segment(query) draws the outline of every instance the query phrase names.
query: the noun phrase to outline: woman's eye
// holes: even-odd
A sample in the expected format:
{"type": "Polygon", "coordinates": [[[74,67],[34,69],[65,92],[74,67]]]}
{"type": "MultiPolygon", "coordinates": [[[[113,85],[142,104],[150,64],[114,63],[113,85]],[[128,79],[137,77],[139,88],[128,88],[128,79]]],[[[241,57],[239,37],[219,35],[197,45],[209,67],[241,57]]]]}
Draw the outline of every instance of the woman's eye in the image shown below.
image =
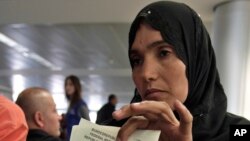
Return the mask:
{"type": "Polygon", "coordinates": [[[141,59],[137,58],[133,58],[135,59],[131,59],[131,63],[133,67],[137,66],[141,63],[141,59]]]}
{"type": "Polygon", "coordinates": [[[159,57],[164,57],[168,55],[169,53],[169,51],[167,50],[161,50],[159,54],[161,56],[159,57]]]}

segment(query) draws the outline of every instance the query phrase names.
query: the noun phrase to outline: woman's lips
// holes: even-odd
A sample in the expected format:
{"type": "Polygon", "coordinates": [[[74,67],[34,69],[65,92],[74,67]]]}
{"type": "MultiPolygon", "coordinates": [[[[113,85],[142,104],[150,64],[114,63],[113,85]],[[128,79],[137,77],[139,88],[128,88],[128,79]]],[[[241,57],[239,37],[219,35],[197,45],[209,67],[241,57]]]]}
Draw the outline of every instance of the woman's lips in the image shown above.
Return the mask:
{"type": "Polygon", "coordinates": [[[161,96],[164,91],[163,90],[152,88],[154,89],[147,89],[144,96],[146,100],[156,100],[161,96]]]}

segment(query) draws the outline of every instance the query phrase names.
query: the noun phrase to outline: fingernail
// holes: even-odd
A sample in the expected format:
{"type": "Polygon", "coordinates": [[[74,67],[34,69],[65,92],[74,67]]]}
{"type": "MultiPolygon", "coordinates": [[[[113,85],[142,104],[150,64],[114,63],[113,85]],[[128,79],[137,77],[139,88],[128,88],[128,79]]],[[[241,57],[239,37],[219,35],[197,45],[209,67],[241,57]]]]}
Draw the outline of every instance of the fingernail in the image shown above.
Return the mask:
{"type": "Polygon", "coordinates": [[[115,111],[111,114],[115,116],[116,116],[121,114],[121,110],[120,109],[115,111]]]}
{"type": "Polygon", "coordinates": [[[140,105],[140,102],[136,102],[138,103],[133,103],[131,104],[135,106],[140,105]]]}
{"type": "Polygon", "coordinates": [[[121,109],[117,110],[113,113],[120,114],[121,113],[121,109]]]}

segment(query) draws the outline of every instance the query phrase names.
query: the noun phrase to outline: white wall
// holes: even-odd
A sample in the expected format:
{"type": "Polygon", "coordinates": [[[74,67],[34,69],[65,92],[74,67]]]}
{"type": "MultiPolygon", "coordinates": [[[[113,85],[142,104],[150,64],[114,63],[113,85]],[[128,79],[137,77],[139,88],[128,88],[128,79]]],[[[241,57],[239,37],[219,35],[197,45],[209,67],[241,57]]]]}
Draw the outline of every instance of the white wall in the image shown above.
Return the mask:
{"type": "Polygon", "coordinates": [[[250,107],[249,102],[249,89],[246,88],[250,85],[249,81],[250,65],[249,59],[250,57],[249,47],[250,48],[249,40],[250,28],[249,30],[250,20],[249,14],[250,10],[250,1],[234,1],[225,3],[217,7],[214,14],[214,18],[212,35],[212,39],[214,46],[217,59],[217,64],[220,75],[221,81],[223,85],[228,98],[228,111],[237,114],[242,115],[250,119],[249,113],[247,107],[250,107]]]}

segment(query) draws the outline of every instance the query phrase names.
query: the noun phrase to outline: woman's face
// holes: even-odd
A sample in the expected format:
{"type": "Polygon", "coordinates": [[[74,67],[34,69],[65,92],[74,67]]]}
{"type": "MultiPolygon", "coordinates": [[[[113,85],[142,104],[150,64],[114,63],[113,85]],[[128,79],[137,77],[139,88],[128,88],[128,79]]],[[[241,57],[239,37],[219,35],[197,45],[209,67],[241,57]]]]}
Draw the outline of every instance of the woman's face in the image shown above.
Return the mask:
{"type": "Polygon", "coordinates": [[[74,94],[75,90],[75,88],[71,80],[69,79],[67,79],[65,87],[66,94],[70,96],[74,94]]]}
{"type": "Polygon", "coordinates": [[[141,24],[137,32],[129,54],[133,69],[132,74],[134,82],[143,100],[149,100],[164,101],[168,103],[172,108],[173,102],[177,99],[183,102],[186,100],[188,93],[188,81],[186,75],[186,67],[184,63],[177,57],[174,51],[172,46],[164,41],[159,31],[153,29],[147,24],[141,24]]]}

